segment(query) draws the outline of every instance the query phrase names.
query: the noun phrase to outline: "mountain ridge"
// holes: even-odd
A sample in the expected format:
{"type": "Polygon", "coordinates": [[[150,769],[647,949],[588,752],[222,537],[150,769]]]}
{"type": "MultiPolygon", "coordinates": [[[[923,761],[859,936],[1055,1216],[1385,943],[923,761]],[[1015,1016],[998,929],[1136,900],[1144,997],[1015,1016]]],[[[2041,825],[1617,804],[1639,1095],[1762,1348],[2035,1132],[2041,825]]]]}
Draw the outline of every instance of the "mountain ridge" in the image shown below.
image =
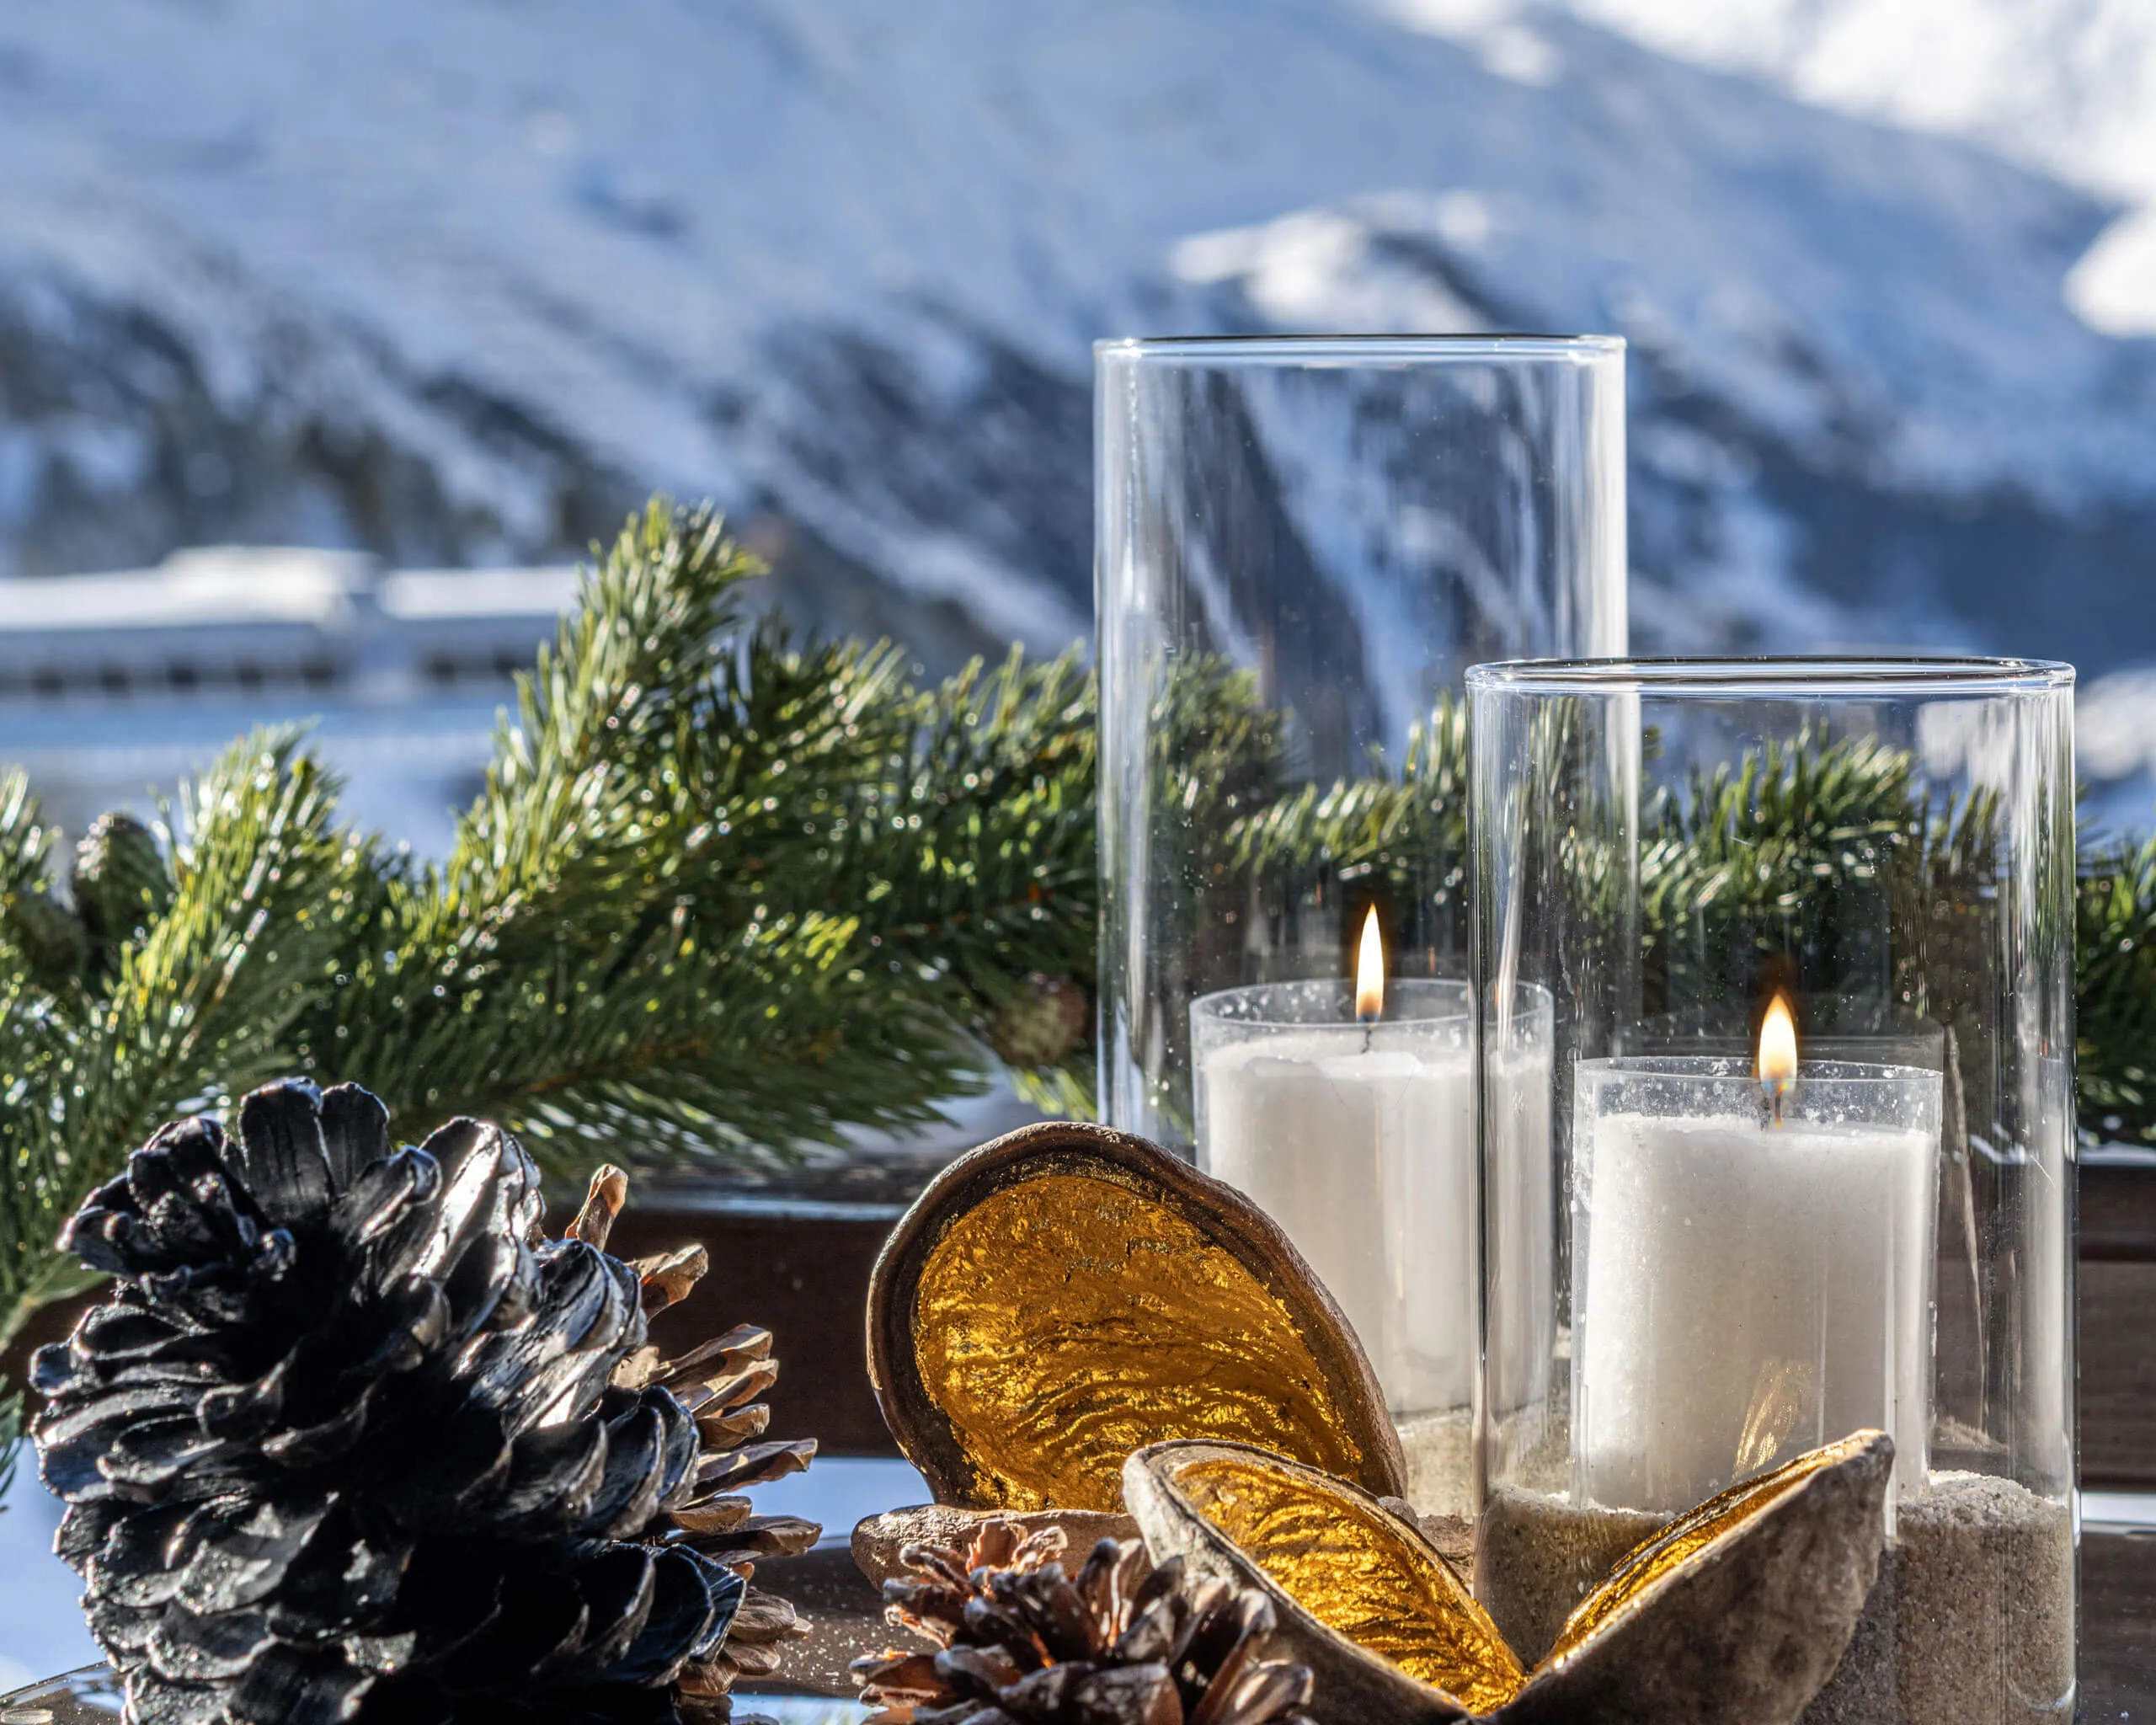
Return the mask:
{"type": "Polygon", "coordinates": [[[0,22],[0,149],[14,170],[0,227],[0,573],[151,563],[177,544],[214,538],[361,544],[406,562],[535,560],[575,551],[649,487],[718,498],[775,557],[787,605],[820,626],[896,631],[937,662],[1013,636],[1050,649],[1085,632],[1090,595],[1088,340],[1126,333],[1530,326],[1611,329],[1632,344],[1633,616],[1643,650],[1801,650],[1862,644],[2064,655],[2100,676],[2156,651],[2156,341],[2107,336],[2075,317],[2063,286],[2125,204],[1967,143],[1803,102],[1757,75],[1694,65],[1578,14],[1510,7],[1445,28],[1324,0],[1054,0],[1017,14],[971,0],[697,8],[630,0],[602,16],[553,0],[510,11],[469,0],[280,8],[259,1],[82,0],[0,22]]]}

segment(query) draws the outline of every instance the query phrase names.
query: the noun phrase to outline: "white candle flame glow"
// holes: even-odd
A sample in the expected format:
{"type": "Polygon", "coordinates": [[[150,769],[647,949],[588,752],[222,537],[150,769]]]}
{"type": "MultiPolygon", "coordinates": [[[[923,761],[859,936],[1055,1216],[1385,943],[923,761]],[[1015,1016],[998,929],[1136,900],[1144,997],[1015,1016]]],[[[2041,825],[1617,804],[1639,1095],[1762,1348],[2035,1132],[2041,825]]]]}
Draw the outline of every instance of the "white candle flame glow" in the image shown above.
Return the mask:
{"type": "Polygon", "coordinates": [[[1773,1108],[1777,1124],[1780,1121],[1783,1103],[1794,1087],[1800,1063],[1793,1013],[1786,994],[1778,991],[1770,1002],[1761,1024],[1755,1073],[1773,1108]]]}
{"type": "Polygon", "coordinates": [[[1369,1024],[1383,1017],[1385,991],[1384,956],[1378,919],[1374,905],[1367,915],[1360,939],[1357,971],[1356,1012],[1358,1022],[1369,1024]]]}

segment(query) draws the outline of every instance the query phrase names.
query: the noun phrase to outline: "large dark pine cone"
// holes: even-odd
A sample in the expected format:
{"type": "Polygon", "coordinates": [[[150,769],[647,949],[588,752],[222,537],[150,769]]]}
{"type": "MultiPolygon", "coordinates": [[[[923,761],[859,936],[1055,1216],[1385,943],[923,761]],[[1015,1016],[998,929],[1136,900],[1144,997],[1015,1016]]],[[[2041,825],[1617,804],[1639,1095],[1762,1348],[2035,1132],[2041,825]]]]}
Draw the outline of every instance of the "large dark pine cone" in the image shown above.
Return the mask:
{"type": "Polygon", "coordinates": [[[1058,1527],[1025,1535],[1014,1523],[985,1523],[967,1552],[914,1544],[901,1554],[915,1577],[885,1583],[886,1618],[933,1642],[937,1652],[890,1653],[855,1662],[866,1701],[883,1708],[867,1725],[1308,1725],[1299,1711],[1311,1692],[1306,1668],[1262,1658],[1275,1626],[1271,1604],[1254,1590],[1238,1591],[1221,1580],[1189,1584],[1180,1557],[1154,1568],[1141,1542],[1101,1540],[1074,1577],[1058,1561],[1066,1538],[1058,1527]]]}
{"type": "Polygon", "coordinates": [[[120,1278],[115,1294],[33,1365],[46,1403],[34,1428],[45,1482],[68,1502],[57,1550],[84,1577],[89,1627],[125,1678],[131,1718],[162,1722],[474,1721],[531,1712],[625,1720],[671,1718],[676,1680],[723,1687],[723,1640],[741,1608],[748,1557],[814,1542],[811,1524],[754,1519],[735,1487],[804,1464],[814,1445],[742,1445],[766,1417],[751,1400],[771,1380],[768,1337],[740,1331],[670,1363],[645,1348],[645,1310],[677,1296],[702,1268],[700,1252],[638,1270],[600,1249],[625,1181],[606,1170],[568,1240],[544,1238],[537,1171],[514,1140],[490,1124],[454,1120],[417,1148],[392,1149],[383,1108],[363,1090],[286,1081],[244,1098],[234,1140],[206,1117],[165,1126],[71,1222],[65,1242],[90,1267],[120,1278]]]}

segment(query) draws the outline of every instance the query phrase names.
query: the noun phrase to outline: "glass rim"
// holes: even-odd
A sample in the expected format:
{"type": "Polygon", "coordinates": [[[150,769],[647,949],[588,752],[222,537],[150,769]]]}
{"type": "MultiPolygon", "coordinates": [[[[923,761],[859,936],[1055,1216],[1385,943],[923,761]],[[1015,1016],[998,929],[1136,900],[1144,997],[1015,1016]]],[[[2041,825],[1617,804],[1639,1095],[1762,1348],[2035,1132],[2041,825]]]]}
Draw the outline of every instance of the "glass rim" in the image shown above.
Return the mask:
{"type": "Polygon", "coordinates": [[[1471,666],[1464,676],[1470,691],[1552,695],[1639,695],[1777,698],[1984,696],[2044,693],[2073,688],[2075,667],[2063,661],[2022,657],[1824,654],[1752,657],[1689,657],[1502,660],[1471,666]]]}
{"type": "Polygon", "coordinates": [[[1349,1031],[1408,1026],[1468,1024],[1473,1017],[1473,987],[1466,978],[1388,976],[1385,980],[1385,1003],[1391,1007],[1410,991],[1431,990],[1457,991],[1461,1002],[1459,1009],[1402,1017],[1384,1014],[1366,1023],[1352,1016],[1345,1019],[1297,1019],[1274,1015],[1229,1017],[1224,1007],[1232,996],[1307,990],[1314,996],[1336,994],[1352,1003],[1355,984],[1351,978],[1294,978],[1241,985],[1207,991],[1192,997],[1188,1010],[1193,1017],[1241,1028],[1322,1031],[1349,1031]]]}
{"type": "MultiPolygon", "coordinates": [[[[1679,1055],[1610,1055],[1577,1060],[1576,1071],[1587,1078],[1645,1079],[1688,1085],[1716,1086],[1741,1085],[1757,1091],[1760,1087],[1752,1056],[1679,1055]]],[[[1799,1059],[1796,1079],[1840,1087],[1854,1085],[1908,1086],[1913,1081],[1920,1087],[1943,1086],[1944,1074],[1935,1069],[1893,1062],[1871,1062],[1837,1059],[1812,1060],[1799,1059]]]]}
{"type": "Polygon", "coordinates": [[[1628,344],[1624,338],[1608,334],[1509,332],[1468,334],[1352,334],[1311,333],[1102,338],[1092,343],[1096,361],[1113,359],[1169,362],[1181,360],[1222,366],[1253,363],[1337,363],[1343,360],[1461,362],[1498,360],[1550,362],[1623,355],[1628,344]]]}

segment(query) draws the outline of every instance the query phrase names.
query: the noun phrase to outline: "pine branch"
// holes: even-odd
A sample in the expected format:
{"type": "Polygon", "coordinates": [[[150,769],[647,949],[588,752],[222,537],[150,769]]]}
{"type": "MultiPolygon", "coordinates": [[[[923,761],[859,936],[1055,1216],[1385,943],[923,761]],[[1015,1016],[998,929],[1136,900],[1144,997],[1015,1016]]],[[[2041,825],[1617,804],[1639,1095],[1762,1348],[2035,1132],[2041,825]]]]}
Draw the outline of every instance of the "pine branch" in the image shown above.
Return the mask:
{"type": "MultiPolygon", "coordinates": [[[[950,1017],[1002,1044],[995,1028],[1005,1014],[1024,1012],[1044,980],[1070,979],[1091,985],[1097,946],[1095,725],[1091,692],[1075,654],[1031,667],[1016,650],[994,675],[972,664],[931,696],[888,785],[860,809],[835,887],[859,892],[877,928],[871,938],[887,972],[911,971],[950,1017]],[[904,836],[899,847],[874,842],[884,833],[904,836]]],[[[1052,1095],[1090,1076],[1090,1036],[1081,1034],[1059,1061],[1033,1076],[1052,1095]]]]}
{"type": "Polygon", "coordinates": [[[125,945],[112,987],[79,1022],[24,970],[9,976],[0,998],[0,1065],[8,1105],[0,1119],[0,1152],[11,1175],[0,1191],[0,1341],[13,1335],[35,1306],[75,1286],[78,1277],[51,1249],[61,1222],[154,1127],[179,1111],[216,1103],[291,1068],[296,1060],[289,1033],[347,935],[350,882],[367,871],[366,848],[331,828],[336,782],[286,734],[259,734],[237,745],[188,788],[171,904],[146,939],[125,945]]]}
{"type": "Polygon", "coordinates": [[[1373,750],[1367,775],[1322,788],[1312,783],[1230,824],[1225,846],[1235,868],[1280,885],[1338,884],[1377,877],[1399,925],[1398,943],[1455,957],[1466,952],[1464,885],[1468,861],[1466,712],[1464,702],[1441,695],[1428,724],[1413,726],[1396,775],[1380,751],[1373,750]]]}
{"type": "Polygon", "coordinates": [[[1072,665],[1011,665],[984,684],[977,668],[928,697],[910,689],[889,646],[795,645],[774,621],[742,626],[735,595],[756,568],[721,537],[713,517],[654,508],[625,534],[585,585],[580,611],[521,691],[520,717],[445,866],[386,880],[366,941],[311,1023],[306,1052],[318,1066],[366,1075],[397,1112],[419,1121],[468,1112],[504,1119],[546,1161],[582,1162],[582,1140],[606,1136],[615,1156],[646,1162],[784,1153],[854,1127],[915,1127],[985,1080],[985,1057],[963,1039],[1042,962],[1091,974],[1091,713],[1072,665]]]}
{"type": "Polygon", "coordinates": [[[89,960],[89,939],[81,922],[54,895],[48,857],[56,834],[44,820],[25,775],[19,768],[0,769],[0,964],[19,969],[52,996],[51,1009],[61,1012],[79,1005],[83,994],[78,981],[89,960]]]}
{"type": "Polygon", "coordinates": [[[289,1071],[376,1086],[414,1135],[458,1111],[502,1119],[550,1162],[584,1163],[589,1138],[637,1162],[782,1152],[857,1126],[912,1126],[984,1081],[989,1058],[974,1039],[1049,965],[1091,985],[1093,913],[1091,696],[1072,661],[968,673],[927,695],[910,687],[890,648],[793,644],[775,622],[747,622],[739,600],[756,566],[725,540],[714,516],[655,505],[632,524],[584,580],[579,607],[526,680],[484,787],[440,866],[421,868],[334,827],[334,782],[288,739],[255,739],[203,779],[173,857],[136,905],[131,879],[113,902],[143,925],[85,954],[80,920],[54,896],[45,860],[51,841],[18,776],[0,782],[0,895],[51,910],[78,943],[52,975],[32,963],[12,917],[0,926],[0,1092],[11,1103],[0,1144],[17,1173],[0,1202],[0,1286],[13,1322],[70,1283],[50,1246],[60,1220],[163,1119],[289,1071]]]}
{"type": "Polygon", "coordinates": [[[1644,824],[1655,836],[1640,857],[1645,994],[1651,1007],[1681,1024],[1702,1006],[1734,991],[1756,996],[1767,980],[1823,996],[1862,996],[1884,1015],[1892,989],[1884,937],[1901,878],[1923,863],[1928,822],[1913,788],[1914,761],[1905,753],[1866,740],[1828,743],[1802,738],[1749,751],[1739,761],[1692,777],[1681,794],[1667,792],[1644,824]]]}
{"type": "Polygon", "coordinates": [[[0,896],[11,897],[19,891],[49,889],[51,884],[45,862],[52,833],[43,823],[37,801],[30,790],[26,774],[19,767],[0,768],[0,896]]]}
{"type": "Polygon", "coordinates": [[[2083,857],[2078,894],[2077,981],[2079,1110],[2085,1137],[2156,1146],[2156,837],[2137,845],[2104,842],[2083,857]]]}

